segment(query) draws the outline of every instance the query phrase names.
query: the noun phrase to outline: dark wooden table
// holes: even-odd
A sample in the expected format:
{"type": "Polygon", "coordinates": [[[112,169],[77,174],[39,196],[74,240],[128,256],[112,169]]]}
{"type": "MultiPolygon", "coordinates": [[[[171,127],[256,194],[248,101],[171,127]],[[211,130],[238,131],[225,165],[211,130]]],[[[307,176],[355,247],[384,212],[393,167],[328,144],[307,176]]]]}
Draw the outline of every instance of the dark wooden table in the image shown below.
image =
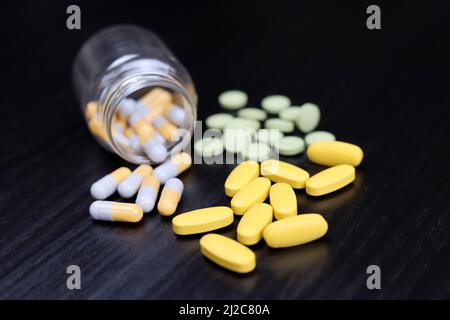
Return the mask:
{"type": "MultiPolygon", "coordinates": [[[[450,178],[449,45],[449,6],[443,2],[401,1],[389,4],[381,3],[383,29],[374,31],[366,29],[367,3],[322,2],[290,4],[277,2],[184,4],[138,3],[81,2],[82,30],[68,31],[65,24],[67,2],[48,4],[12,3],[5,9],[1,24],[0,167],[0,298],[89,299],[101,298],[216,299],[347,299],[450,298],[450,178]],[[171,230],[171,221],[154,213],[148,215],[136,226],[93,222],[88,213],[91,198],[89,188],[93,181],[126,162],[102,149],[88,133],[72,90],[70,74],[72,59],[84,40],[102,27],[123,22],[140,24],[151,28],[165,40],[193,76],[199,95],[199,120],[218,111],[217,95],[226,89],[239,88],[249,93],[251,106],[257,106],[264,96],[276,93],[287,94],[297,105],[311,100],[321,107],[323,117],[319,129],[332,131],[339,139],[359,144],[365,150],[365,160],[358,169],[355,184],[321,198],[308,197],[303,190],[298,192],[299,212],[321,212],[329,223],[329,232],[323,239],[306,245],[274,251],[262,243],[254,247],[257,258],[257,271],[247,275],[237,275],[220,268],[203,258],[199,250],[199,236],[176,237],[171,230]],[[68,290],[66,268],[74,264],[80,266],[82,290],[68,290]],[[381,267],[381,290],[368,290],[366,268],[374,264],[381,267]]],[[[224,195],[223,182],[232,165],[196,165],[182,176],[186,189],[178,212],[214,205],[229,205],[229,199],[224,195]]],[[[315,173],[324,168],[311,164],[303,155],[285,159],[315,173]]],[[[235,237],[235,225],[218,232],[235,237]]]]}

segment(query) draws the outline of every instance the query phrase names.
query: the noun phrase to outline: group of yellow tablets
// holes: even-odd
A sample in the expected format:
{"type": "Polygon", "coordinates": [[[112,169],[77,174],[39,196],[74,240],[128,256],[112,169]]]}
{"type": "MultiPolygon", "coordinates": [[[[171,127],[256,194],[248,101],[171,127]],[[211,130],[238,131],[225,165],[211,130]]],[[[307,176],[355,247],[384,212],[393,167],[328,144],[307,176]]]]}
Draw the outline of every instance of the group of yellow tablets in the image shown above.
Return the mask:
{"type": "Polygon", "coordinates": [[[220,206],[201,209],[180,214],[172,220],[173,230],[177,235],[187,235],[205,233],[225,227],[233,223],[235,214],[242,216],[237,228],[237,241],[218,234],[207,234],[201,238],[200,245],[203,255],[219,265],[234,272],[243,273],[251,272],[256,266],[256,256],[248,246],[254,245],[262,239],[272,248],[281,248],[299,245],[316,240],[325,235],[328,229],[328,224],[321,214],[313,213],[298,214],[297,198],[294,189],[305,189],[308,195],[317,196],[333,192],[351,183],[355,178],[355,166],[359,165],[363,158],[363,152],[358,146],[339,141],[318,142],[308,146],[307,155],[312,162],[331,167],[312,176],[301,168],[282,161],[270,159],[262,162],[246,161],[235,167],[225,181],[225,194],[231,198],[230,207],[220,206]],[[264,202],[269,198],[269,204],[264,202]]]}
{"type": "MultiPolygon", "coordinates": [[[[161,88],[154,88],[137,100],[130,98],[123,99],[117,109],[112,119],[111,129],[112,139],[123,148],[128,149],[133,153],[140,155],[145,155],[154,163],[160,163],[166,159],[168,155],[168,147],[172,142],[172,138],[176,130],[185,125],[186,117],[185,110],[176,104],[176,100],[172,94],[166,90],[161,88]]],[[[95,101],[91,101],[86,106],[85,113],[90,131],[98,138],[107,144],[112,143],[106,127],[99,111],[100,105],[95,101]]]]}

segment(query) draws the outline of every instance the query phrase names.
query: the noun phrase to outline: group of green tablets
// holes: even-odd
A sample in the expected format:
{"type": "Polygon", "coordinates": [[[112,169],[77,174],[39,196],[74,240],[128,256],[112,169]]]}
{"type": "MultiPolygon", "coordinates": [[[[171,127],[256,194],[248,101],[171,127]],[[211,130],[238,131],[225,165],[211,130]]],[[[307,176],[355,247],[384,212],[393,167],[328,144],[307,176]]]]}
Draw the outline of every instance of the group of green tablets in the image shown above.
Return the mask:
{"type": "Polygon", "coordinates": [[[283,95],[270,95],[261,100],[260,107],[248,107],[248,97],[245,92],[237,90],[230,90],[219,95],[218,101],[222,108],[228,111],[214,114],[208,117],[205,122],[208,129],[212,129],[213,134],[204,137],[194,143],[194,149],[196,153],[204,157],[214,157],[222,154],[224,150],[231,153],[240,154],[243,158],[260,162],[272,158],[275,153],[285,156],[294,156],[303,152],[307,145],[320,141],[336,141],[335,135],[326,131],[314,131],[319,123],[321,115],[319,107],[312,103],[306,103],[300,106],[294,106],[289,98],[283,95]],[[295,135],[296,128],[303,134],[305,138],[295,135]]]}

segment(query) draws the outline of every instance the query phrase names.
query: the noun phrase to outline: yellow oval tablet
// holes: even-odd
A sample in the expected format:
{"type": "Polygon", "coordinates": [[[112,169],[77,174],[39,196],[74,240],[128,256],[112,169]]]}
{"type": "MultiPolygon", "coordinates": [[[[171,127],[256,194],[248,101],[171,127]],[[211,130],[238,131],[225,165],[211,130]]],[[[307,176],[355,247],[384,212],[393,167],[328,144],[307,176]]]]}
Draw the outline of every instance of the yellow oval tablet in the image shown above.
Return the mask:
{"type": "Polygon", "coordinates": [[[328,229],[328,225],[325,219],[320,214],[313,213],[309,214],[302,214],[277,221],[270,224],[266,227],[263,233],[264,239],[269,246],[273,248],[278,248],[289,247],[298,245],[313,241],[325,235],[328,229]]]}
{"type": "Polygon", "coordinates": [[[276,219],[278,220],[297,215],[297,200],[295,192],[289,184],[281,182],[271,185],[270,192],[270,203],[273,208],[274,214],[276,219]]]}
{"type": "Polygon", "coordinates": [[[218,229],[230,225],[234,219],[233,211],[229,207],[221,206],[211,207],[190,211],[176,216],[172,221],[173,232],[180,235],[185,235],[202,233],[218,229]]]}
{"type": "Polygon", "coordinates": [[[225,182],[225,192],[227,196],[232,197],[241,189],[252,180],[259,176],[259,163],[252,161],[245,161],[240,164],[234,168],[227,178],[225,182]]]}
{"type": "Polygon", "coordinates": [[[324,141],[314,143],[308,147],[307,151],[307,155],[310,161],[323,165],[328,166],[333,166],[341,164],[347,164],[351,165],[355,167],[359,165],[363,158],[363,152],[361,148],[353,144],[348,143],[339,141],[324,141]]]}
{"type": "Polygon", "coordinates": [[[329,168],[318,173],[306,181],[306,192],[310,195],[314,196],[318,196],[330,193],[343,187],[349,184],[355,180],[355,168],[350,165],[342,164],[329,168]]]}
{"type": "Polygon", "coordinates": [[[244,187],[237,192],[231,201],[231,207],[234,213],[240,215],[244,214],[251,206],[257,203],[264,202],[268,195],[271,184],[269,179],[263,177],[259,177],[251,181],[244,187]]]}
{"type": "Polygon", "coordinates": [[[248,273],[255,269],[256,265],[256,258],[254,253],[249,248],[232,239],[216,234],[206,234],[200,240],[200,246],[202,254],[209,259],[219,265],[234,272],[243,273],[248,273]]]}
{"type": "Polygon", "coordinates": [[[269,179],[274,182],[282,182],[286,183],[290,185],[296,189],[300,189],[305,187],[305,182],[310,176],[308,172],[298,167],[293,165],[286,162],[275,160],[266,160],[261,163],[261,175],[269,179]]]}
{"type": "Polygon", "coordinates": [[[246,245],[252,245],[257,243],[261,240],[264,228],[270,223],[272,222],[273,211],[272,206],[265,203],[257,203],[248,209],[241,219],[238,225],[237,230],[237,237],[238,241],[246,245]]]}

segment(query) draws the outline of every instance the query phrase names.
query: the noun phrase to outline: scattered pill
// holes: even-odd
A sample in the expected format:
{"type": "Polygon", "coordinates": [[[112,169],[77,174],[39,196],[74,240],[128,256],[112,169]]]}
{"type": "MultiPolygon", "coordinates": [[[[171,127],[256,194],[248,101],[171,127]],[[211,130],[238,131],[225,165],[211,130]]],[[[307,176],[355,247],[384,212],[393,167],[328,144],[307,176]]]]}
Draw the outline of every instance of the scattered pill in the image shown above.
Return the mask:
{"type": "Polygon", "coordinates": [[[153,124],[155,127],[164,138],[168,141],[172,141],[175,132],[178,128],[167,120],[164,116],[158,116],[153,120],[153,124]]]}
{"type": "Polygon", "coordinates": [[[252,138],[255,132],[253,129],[225,129],[223,137],[224,146],[225,150],[231,153],[241,153],[252,140],[252,138]]]}
{"type": "Polygon", "coordinates": [[[304,151],[305,147],[305,143],[303,139],[301,137],[293,136],[284,136],[280,141],[278,148],[279,153],[284,156],[291,156],[299,154],[304,151]]]}
{"type": "Polygon", "coordinates": [[[264,110],[256,108],[245,108],[238,111],[238,117],[242,118],[255,120],[259,121],[263,121],[267,118],[267,114],[264,110]]]}
{"type": "Polygon", "coordinates": [[[257,243],[261,240],[263,235],[263,231],[267,225],[271,223],[273,218],[273,211],[272,206],[265,203],[257,203],[249,208],[245,213],[241,219],[238,225],[237,230],[237,237],[238,241],[246,245],[253,245],[257,243]]]}
{"type": "Polygon", "coordinates": [[[296,189],[300,189],[305,187],[305,183],[309,178],[310,176],[308,172],[298,167],[293,165],[286,162],[275,160],[267,160],[261,163],[261,175],[269,179],[274,182],[282,182],[286,183],[290,185],[296,189]]]}
{"type": "Polygon", "coordinates": [[[211,207],[195,210],[180,214],[173,218],[172,225],[174,233],[181,235],[186,235],[203,233],[222,228],[232,224],[234,219],[233,212],[229,207],[223,206],[219,206],[215,207],[211,207]]]}
{"type": "Polygon", "coordinates": [[[326,131],[315,131],[310,133],[305,136],[305,142],[309,145],[310,145],[317,142],[330,141],[334,141],[336,140],[335,136],[331,133],[326,131]]]}
{"type": "Polygon", "coordinates": [[[200,240],[200,247],[203,255],[210,260],[224,268],[239,273],[248,273],[254,270],[256,266],[256,256],[250,249],[236,241],[218,234],[206,234],[200,240]]]}
{"type": "Polygon", "coordinates": [[[168,216],[172,215],[175,212],[182,195],[184,188],[184,186],[181,180],[177,178],[170,178],[165,184],[160,197],[158,204],[158,211],[161,215],[168,216]]]}
{"type": "Polygon", "coordinates": [[[168,179],[176,177],[190,167],[192,163],[192,160],[190,155],[184,152],[182,152],[173,156],[168,160],[159,166],[153,171],[153,175],[157,177],[163,185],[168,179]]]}
{"type": "Polygon", "coordinates": [[[206,137],[204,138],[199,140],[194,143],[194,149],[197,154],[204,157],[214,157],[219,155],[223,153],[224,148],[224,144],[222,138],[216,137],[206,137]]]}
{"type": "Polygon", "coordinates": [[[140,187],[144,177],[152,173],[153,170],[151,166],[144,164],[139,166],[121,182],[118,186],[118,191],[120,195],[124,198],[129,198],[135,195],[140,187]]]}
{"type": "Polygon", "coordinates": [[[152,211],[155,205],[158,193],[160,186],[160,182],[158,178],[152,175],[149,175],[144,178],[141,186],[138,192],[136,199],[136,203],[142,208],[144,213],[148,213],[148,212],[152,211]]]}
{"type": "Polygon", "coordinates": [[[230,129],[252,129],[256,131],[260,128],[260,122],[256,120],[236,117],[237,118],[233,118],[225,127],[225,130],[230,129]]]}
{"type": "Polygon", "coordinates": [[[123,222],[130,222],[134,223],[140,221],[143,216],[143,211],[141,207],[135,204],[106,201],[97,200],[90,205],[89,211],[92,218],[96,220],[108,221],[123,222]]]}
{"type": "Polygon", "coordinates": [[[303,214],[276,221],[268,225],[263,232],[264,239],[269,246],[273,248],[281,248],[299,245],[313,241],[320,238],[325,235],[328,229],[328,225],[325,219],[319,214],[311,213],[309,214],[303,214]]]}
{"type": "Polygon", "coordinates": [[[318,142],[313,144],[308,147],[307,152],[308,159],[312,162],[327,166],[332,166],[342,164],[348,164],[355,167],[359,165],[363,158],[363,152],[361,148],[353,144],[348,143],[339,141],[327,141],[325,142],[318,142]]]}
{"type": "Polygon", "coordinates": [[[232,115],[224,113],[218,113],[210,116],[206,118],[206,126],[211,129],[220,129],[218,130],[224,129],[227,124],[234,118],[232,115]]]}
{"type": "Polygon", "coordinates": [[[173,123],[179,127],[183,127],[184,123],[186,117],[185,110],[179,106],[173,105],[171,106],[170,106],[166,112],[166,115],[169,120],[173,123]]]}
{"type": "Polygon", "coordinates": [[[232,197],[241,189],[251,181],[255,179],[259,176],[259,163],[252,161],[246,161],[241,163],[233,169],[226,179],[225,184],[225,192],[227,196],[232,197]]]}
{"type": "Polygon", "coordinates": [[[320,119],[320,110],[318,106],[312,103],[304,103],[300,108],[300,114],[296,122],[298,129],[304,133],[308,133],[314,130],[318,126],[320,119]]]}
{"type": "Polygon", "coordinates": [[[116,191],[119,184],[121,182],[131,173],[131,170],[125,167],[120,167],[109,174],[100,179],[91,186],[90,190],[91,194],[95,199],[102,200],[112,195],[116,191]]]}
{"type": "Polygon", "coordinates": [[[285,96],[281,95],[272,95],[266,97],[261,101],[261,105],[264,110],[271,114],[277,114],[281,111],[288,108],[291,104],[291,102],[289,98],[285,96]]]}
{"type": "Polygon", "coordinates": [[[346,164],[342,164],[327,169],[320,172],[308,179],[305,183],[306,188],[306,192],[310,195],[314,196],[318,196],[330,193],[339,189],[349,184],[355,180],[355,169],[353,166],[346,164]]]}
{"type": "Polygon", "coordinates": [[[291,121],[295,121],[300,117],[301,111],[300,113],[301,107],[297,106],[292,106],[288,108],[283,110],[279,113],[279,117],[282,119],[291,121]]]}
{"type": "Polygon", "coordinates": [[[282,182],[278,182],[271,186],[269,194],[270,199],[270,203],[273,208],[275,218],[278,220],[286,218],[297,215],[297,199],[294,191],[290,185],[286,183],[282,182]]]}
{"type": "Polygon", "coordinates": [[[287,120],[276,118],[272,118],[265,121],[265,127],[268,129],[276,129],[282,132],[286,133],[293,132],[294,130],[294,126],[293,122],[287,120]]]}
{"type": "Polygon", "coordinates": [[[254,142],[249,144],[243,149],[242,154],[244,157],[246,159],[254,161],[261,162],[270,158],[271,156],[272,150],[270,146],[264,143],[258,142],[254,142]]]}
{"type": "Polygon", "coordinates": [[[256,140],[263,143],[276,147],[278,150],[280,140],[284,135],[280,130],[276,129],[260,129],[256,134],[256,140]]]}
{"type": "Polygon", "coordinates": [[[254,179],[247,184],[234,195],[231,201],[231,208],[235,214],[242,215],[254,204],[264,202],[268,195],[271,184],[269,179],[263,177],[259,177],[254,179]]]}
{"type": "Polygon", "coordinates": [[[238,90],[230,90],[220,94],[218,99],[219,103],[222,107],[226,109],[233,110],[239,109],[247,105],[248,97],[246,93],[238,90]]]}

